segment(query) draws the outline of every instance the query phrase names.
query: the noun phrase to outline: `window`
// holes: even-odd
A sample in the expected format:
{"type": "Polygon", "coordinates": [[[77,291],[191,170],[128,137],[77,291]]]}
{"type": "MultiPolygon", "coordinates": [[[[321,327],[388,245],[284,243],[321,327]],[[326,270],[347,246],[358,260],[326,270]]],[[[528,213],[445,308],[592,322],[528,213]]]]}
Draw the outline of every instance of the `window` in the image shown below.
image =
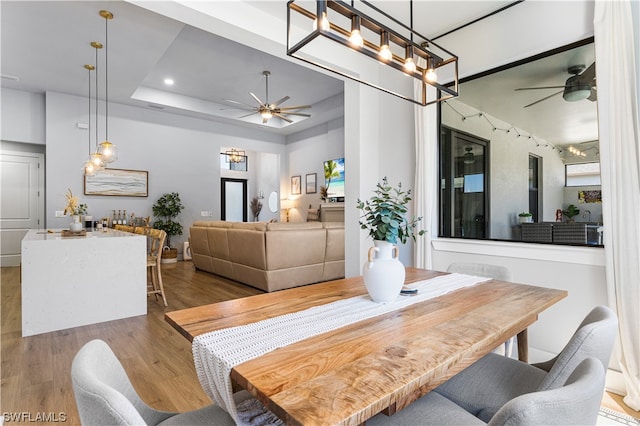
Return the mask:
{"type": "Polygon", "coordinates": [[[565,165],[565,181],[567,187],[601,185],[600,174],[600,163],[596,162],[591,163],[569,164],[565,165]]]}

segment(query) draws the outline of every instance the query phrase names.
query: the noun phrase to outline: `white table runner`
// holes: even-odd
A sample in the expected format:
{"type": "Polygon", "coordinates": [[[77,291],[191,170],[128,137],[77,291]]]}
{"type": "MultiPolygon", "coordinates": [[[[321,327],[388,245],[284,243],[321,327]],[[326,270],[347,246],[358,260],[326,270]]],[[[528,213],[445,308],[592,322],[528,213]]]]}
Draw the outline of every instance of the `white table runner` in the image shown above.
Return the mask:
{"type": "Polygon", "coordinates": [[[418,289],[418,294],[411,296],[399,296],[396,301],[385,304],[374,303],[368,295],[355,297],[260,321],[250,324],[213,331],[194,337],[192,348],[197,375],[203,388],[210,398],[224,409],[239,423],[238,413],[234,402],[230,376],[231,369],[235,366],[274,350],[329,331],[409,306],[466,287],[489,280],[489,278],[453,273],[409,284],[410,287],[418,289]]]}

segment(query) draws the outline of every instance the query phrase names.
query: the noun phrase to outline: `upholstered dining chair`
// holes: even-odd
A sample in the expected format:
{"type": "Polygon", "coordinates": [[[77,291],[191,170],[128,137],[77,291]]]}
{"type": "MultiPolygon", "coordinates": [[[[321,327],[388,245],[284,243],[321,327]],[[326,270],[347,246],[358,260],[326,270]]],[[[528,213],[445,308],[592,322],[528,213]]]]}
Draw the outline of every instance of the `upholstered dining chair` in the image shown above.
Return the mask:
{"type": "Polygon", "coordinates": [[[147,405],[139,396],[133,387],[123,367],[109,346],[103,340],[92,340],[83,346],[73,359],[71,371],[73,390],[82,425],[204,425],[236,425],[231,416],[218,406],[212,405],[196,410],[183,413],[165,412],[156,410],[147,405]]]}
{"type": "Polygon", "coordinates": [[[511,400],[523,394],[559,388],[564,384],[571,373],[585,358],[592,357],[598,359],[606,371],[617,332],[617,317],[611,309],[605,306],[598,306],[587,315],[562,351],[555,357],[548,361],[531,365],[517,360],[490,353],[455,376],[433,391],[447,398],[487,423],[501,407],[511,400]]]}
{"type": "MultiPolygon", "coordinates": [[[[416,425],[426,426],[433,425],[511,425],[515,426],[528,425],[595,425],[604,389],[605,371],[600,359],[590,357],[583,360],[571,373],[561,387],[533,392],[517,396],[505,403],[488,422],[477,417],[466,409],[436,392],[430,392],[409,406],[389,417],[381,413],[366,421],[366,426],[391,425],[401,425],[405,426],[416,425]]],[[[520,379],[513,375],[510,382],[516,382],[520,379]]]]}
{"type": "MultiPolygon", "coordinates": [[[[498,265],[478,263],[462,262],[454,262],[449,265],[447,272],[452,272],[491,278],[503,281],[512,281],[512,272],[506,267],[498,265]]],[[[508,357],[512,356],[514,346],[517,338],[513,336],[502,345],[494,350],[495,353],[501,353],[508,357]]]]}
{"type": "Polygon", "coordinates": [[[165,307],[168,306],[165,294],[164,289],[161,271],[161,254],[166,238],[166,233],[165,231],[152,228],[140,227],[136,227],[135,232],[139,234],[146,235],[149,239],[147,259],[146,262],[150,277],[147,294],[156,296],[156,301],[159,294],[161,296],[165,307]]]}

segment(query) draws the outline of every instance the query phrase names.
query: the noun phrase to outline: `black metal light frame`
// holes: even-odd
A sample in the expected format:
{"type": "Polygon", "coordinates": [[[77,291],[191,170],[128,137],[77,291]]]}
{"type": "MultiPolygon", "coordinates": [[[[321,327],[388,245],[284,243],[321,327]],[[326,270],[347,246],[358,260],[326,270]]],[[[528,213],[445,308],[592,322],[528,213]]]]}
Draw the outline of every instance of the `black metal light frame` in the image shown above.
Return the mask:
{"type": "Polygon", "coordinates": [[[303,61],[414,103],[424,106],[444,101],[458,96],[458,57],[415,31],[412,27],[407,26],[366,1],[362,0],[361,3],[410,32],[410,39],[358,10],[351,4],[338,0],[316,0],[316,9],[315,13],[308,10],[296,3],[297,0],[290,0],[287,4],[287,55],[303,61]],[[355,51],[359,52],[381,63],[389,66],[419,80],[422,84],[420,100],[415,99],[352,75],[346,72],[312,60],[300,55],[300,50],[318,37],[324,37],[355,51]],[[379,34],[388,33],[389,42],[399,46],[404,52],[410,46],[415,56],[423,58],[428,65],[424,68],[416,63],[416,71],[408,74],[403,65],[405,58],[394,55],[390,61],[380,61],[378,54],[380,46],[370,41],[365,39],[363,47],[357,47],[349,43],[350,29],[345,29],[330,20],[330,30],[323,30],[319,19],[330,9],[351,21],[355,17],[360,17],[360,26],[379,34]],[[312,21],[318,19],[316,28],[292,47],[291,42],[291,13],[296,13],[308,18],[312,21]],[[454,67],[453,81],[443,84],[436,82],[426,81],[425,75],[430,65],[435,70],[448,65],[454,67]],[[437,89],[436,99],[428,101],[427,96],[427,84],[437,89]],[[428,49],[428,46],[434,46],[451,57],[445,59],[428,49]],[[417,43],[413,41],[414,37],[423,41],[417,43]]]}

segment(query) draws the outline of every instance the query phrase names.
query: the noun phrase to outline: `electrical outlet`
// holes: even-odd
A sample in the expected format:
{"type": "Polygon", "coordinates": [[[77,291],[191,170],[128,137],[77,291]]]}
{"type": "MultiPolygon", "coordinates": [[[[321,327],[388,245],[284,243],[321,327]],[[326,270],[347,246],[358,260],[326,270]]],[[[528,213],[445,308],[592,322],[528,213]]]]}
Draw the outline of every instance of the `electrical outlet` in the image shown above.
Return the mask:
{"type": "Polygon", "coordinates": [[[210,211],[201,211],[201,217],[210,217],[212,216],[212,212],[210,211]]]}
{"type": "Polygon", "coordinates": [[[55,217],[64,217],[65,215],[64,216],[64,211],[55,211],[55,217]]]}

